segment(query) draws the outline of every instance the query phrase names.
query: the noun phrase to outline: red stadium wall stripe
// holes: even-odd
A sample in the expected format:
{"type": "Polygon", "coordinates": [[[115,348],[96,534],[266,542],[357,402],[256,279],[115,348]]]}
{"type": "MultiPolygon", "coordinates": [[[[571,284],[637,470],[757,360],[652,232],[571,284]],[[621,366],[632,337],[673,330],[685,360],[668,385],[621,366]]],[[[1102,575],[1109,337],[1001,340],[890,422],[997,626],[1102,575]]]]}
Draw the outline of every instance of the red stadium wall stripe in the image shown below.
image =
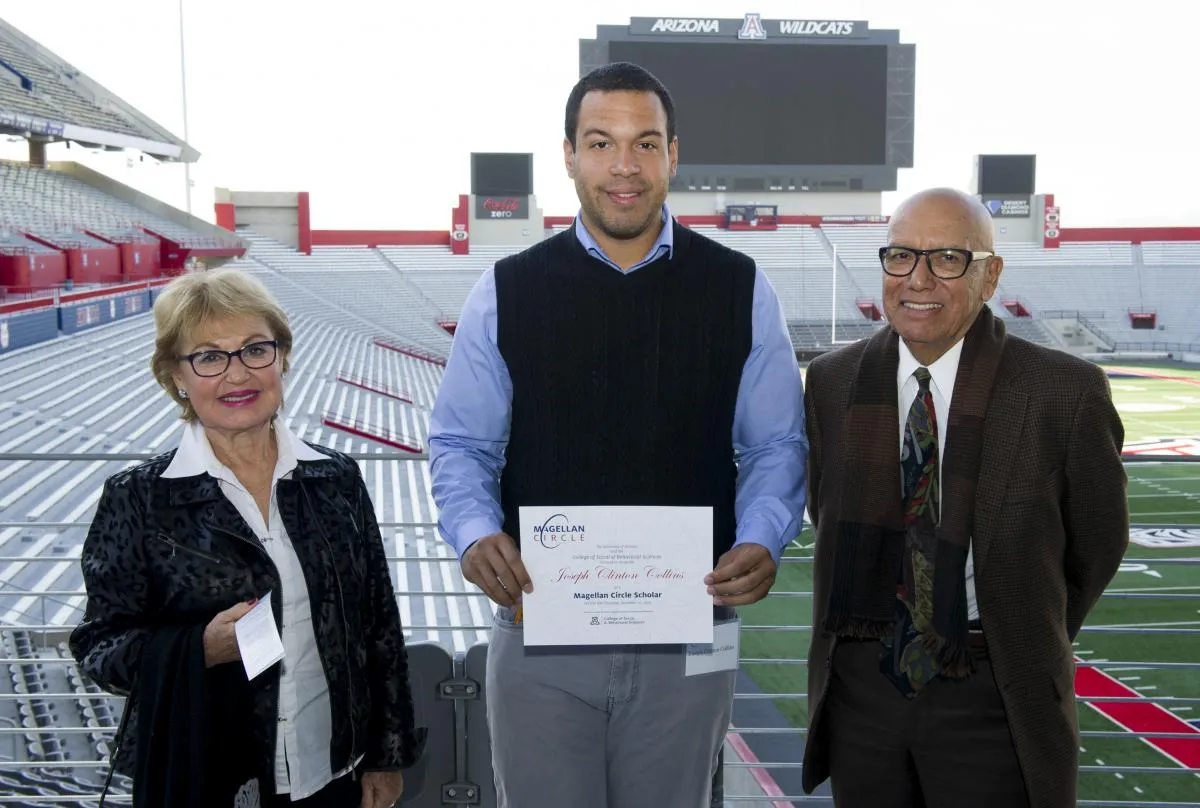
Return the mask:
{"type": "Polygon", "coordinates": [[[309,192],[304,191],[297,194],[297,242],[299,251],[307,255],[312,255],[313,237],[313,232],[311,228],[310,199],[309,192]]]}
{"type": "Polygon", "coordinates": [[[217,202],[215,205],[215,213],[216,225],[231,232],[235,231],[236,225],[235,205],[233,203],[217,202]]]}
{"type": "Polygon", "coordinates": [[[448,231],[333,230],[312,230],[311,234],[312,238],[312,246],[362,246],[374,248],[380,246],[450,246],[450,236],[448,231]]]}
{"type": "Polygon", "coordinates": [[[346,375],[347,374],[337,374],[337,381],[361,389],[379,394],[397,400],[407,403],[412,404],[413,400],[411,398],[392,390],[380,383],[368,379],[346,375]]]}
{"type": "Polygon", "coordinates": [[[1060,240],[1064,242],[1101,242],[1112,241],[1138,244],[1148,241],[1200,241],[1200,227],[1139,227],[1137,228],[1070,228],[1061,230],[1060,240]]]}

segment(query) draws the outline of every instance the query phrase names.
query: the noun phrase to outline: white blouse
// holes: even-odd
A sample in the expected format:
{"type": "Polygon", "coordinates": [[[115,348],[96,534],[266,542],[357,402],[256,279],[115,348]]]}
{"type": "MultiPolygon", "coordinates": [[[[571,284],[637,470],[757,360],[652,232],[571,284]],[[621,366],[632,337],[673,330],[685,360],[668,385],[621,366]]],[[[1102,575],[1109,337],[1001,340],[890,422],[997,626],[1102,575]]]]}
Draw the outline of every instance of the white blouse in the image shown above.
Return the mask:
{"type": "Polygon", "coordinates": [[[202,425],[194,421],[187,426],[174,458],[162,476],[178,478],[208,474],[218,481],[220,489],[257,536],[278,571],[282,587],[271,596],[280,599],[282,615],[281,638],[284,650],[281,672],[275,764],[276,793],[289,793],[293,801],[309,797],[353,767],[335,773],[331,772],[330,749],[332,722],[328,685],[317,648],[307,587],[300,564],[279,512],[276,494],[278,480],[288,479],[300,460],[319,461],[329,460],[282,427],[272,430],[277,440],[278,456],[272,479],[269,516],[265,521],[253,496],[215,456],[202,425]]]}

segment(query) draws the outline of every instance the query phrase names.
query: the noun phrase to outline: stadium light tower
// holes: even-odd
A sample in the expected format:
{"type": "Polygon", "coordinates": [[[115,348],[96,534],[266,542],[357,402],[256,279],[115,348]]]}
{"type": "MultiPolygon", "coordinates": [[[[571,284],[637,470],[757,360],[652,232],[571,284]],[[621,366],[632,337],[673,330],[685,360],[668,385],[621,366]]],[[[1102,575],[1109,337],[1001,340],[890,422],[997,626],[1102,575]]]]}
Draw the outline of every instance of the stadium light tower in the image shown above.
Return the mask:
{"type": "MultiPolygon", "coordinates": [[[[184,13],[184,0],[178,0],[179,18],[180,49],[181,71],[181,90],[183,113],[183,139],[186,144],[190,142],[188,122],[186,69],[185,42],[184,13]]],[[[190,162],[184,160],[186,207],[187,213],[192,214],[192,185],[190,175],[190,162]]]]}

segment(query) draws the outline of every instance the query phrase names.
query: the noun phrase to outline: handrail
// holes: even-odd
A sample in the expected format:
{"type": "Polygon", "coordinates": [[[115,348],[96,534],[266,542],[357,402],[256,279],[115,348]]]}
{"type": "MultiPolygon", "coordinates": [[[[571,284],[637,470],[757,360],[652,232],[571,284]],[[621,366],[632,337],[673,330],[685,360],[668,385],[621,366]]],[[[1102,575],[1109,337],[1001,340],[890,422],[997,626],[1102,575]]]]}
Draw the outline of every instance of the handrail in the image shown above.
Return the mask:
{"type": "MultiPolygon", "coordinates": [[[[1180,620],[1180,625],[1152,623],[1142,628],[1109,613],[1104,621],[1120,625],[1083,625],[1078,638],[1083,647],[1074,663],[1082,684],[1072,698],[1084,715],[1148,711],[1175,717],[1163,725],[1084,723],[1079,734],[1083,746],[1092,751],[1080,758],[1080,783],[1112,782],[1113,791],[1090,788],[1077,806],[1180,808],[1189,803],[1162,801],[1162,792],[1181,800],[1200,769],[1171,765],[1169,758],[1120,757],[1094,751],[1120,741],[1164,749],[1198,740],[1199,734],[1187,731],[1188,711],[1200,707],[1200,695],[1165,686],[1161,695],[1151,687],[1138,691],[1135,685],[1194,680],[1200,670],[1200,654],[1189,653],[1200,637],[1200,619],[1161,617],[1143,619],[1180,620]],[[1100,643],[1110,638],[1139,636],[1164,649],[1155,659],[1139,659],[1138,646],[1103,647],[1114,659],[1102,659],[1100,643]],[[1135,796],[1130,779],[1145,787],[1147,800],[1120,800],[1119,795],[1135,796]],[[1112,681],[1112,689],[1095,687],[1087,682],[1101,678],[1112,681]],[[1125,675],[1128,670],[1144,671],[1141,683],[1125,675]]],[[[15,721],[0,721],[0,755],[12,744],[33,756],[55,757],[85,745],[96,759],[0,761],[0,772],[35,785],[41,777],[51,791],[60,780],[69,794],[14,795],[18,803],[65,806],[96,799],[87,782],[109,769],[101,753],[111,747],[124,699],[93,690],[79,674],[75,661],[59,649],[74,625],[54,625],[54,620],[74,621],[78,613],[62,607],[79,605],[87,592],[68,578],[62,588],[33,591],[9,581],[0,582],[0,596],[16,603],[13,619],[31,621],[24,625],[0,626],[0,633],[13,641],[0,644],[0,676],[14,670],[16,692],[0,694],[0,705],[15,721]],[[48,715],[63,716],[52,727],[48,715]],[[22,715],[31,726],[19,726],[22,715]]],[[[801,765],[797,750],[807,736],[807,729],[793,717],[808,704],[807,693],[737,692],[734,701],[755,708],[754,716],[778,702],[785,723],[731,727],[722,770],[728,792],[722,798],[729,805],[771,805],[781,808],[829,804],[828,797],[796,795],[795,777],[801,765]],[[751,775],[776,771],[779,785],[766,796],[751,775]],[[738,748],[760,753],[743,757],[738,748]]],[[[492,610],[483,592],[461,582],[452,585],[464,591],[433,591],[421,581],[426,571],[457,577],[458,556],[434,537],[435,546],[403,545],[385,556],[388,564],[407,564],[412,572],[401,575],[394,592],[405,619],[405,634],[416,642],[436,637],[444,646],[486,639],[492,610]],[[447,626],[438,615],[445,608],[451,617],[447,626]]],[[[813,594],[803,577],[770,594],[784,607],[781,619],[742,624],[745,637],[775,642],[774,646],[746,641],[739,662],[754,677],[760,669],[782,671],[793,678],[787,690],[799,690],[809,661],[802,657],[813,627],[804,624],[813,594]]],[[[1200,605],[1200,591],[1110,591],[1101,596],[1112,605],[1176,603],[1190,616],[1200,605]]],[[[1170,558],[1132,545],[1124,563],[1149,565],[1167,575],[1200,569],[1200,552],[1184,548],[1169,550],[1170,558]]],[[[23,522],[10,516],[0,528],[33,531],[88,527],[86,519],[23,522]]],[[[67,555],[0,555],[0,564],[79,564],[78,549],[67,555]]],[[[381,521],[382,530],[419,529],[436,538],[437,526],[434,520],[381,521]]],[[[440,737],[468,737],[487,731],[482,722],[439,726],[440,737]]],[[[1200,458],[1124,457],[1126,464],[1196,462],[1200,458]]],[[[55,460],[132,460],[128,454],[81,455],[66,453],[55,460]]],[[[782,560],[793,575],[814,564],[811,556],[785,556],[782,560]]],[[[472,783],[491,776],[485,761],[468,764],[472,783]]],[[[361,454],[359,460],[417,460],[408,454],[361,454]]],[[[1141,529],[1200,529],[1200,525],[1134,524],[1141,529]]],[[[417,802],[417,808],[438,805],[440,783],[432,784],[433,802],[417,802]]],[[[0,464],[18,455],[0,454],[0,464]]],[[[128,782],[121,778],[119,791],[128,791],[128,782]]],[[[113,794],[114,805],[127,795],[113,794]]],[[[464,703],[454,702],[456,717],[464,703]]],[[[28,581],[41,577],[35,569],[28,581]]]]}

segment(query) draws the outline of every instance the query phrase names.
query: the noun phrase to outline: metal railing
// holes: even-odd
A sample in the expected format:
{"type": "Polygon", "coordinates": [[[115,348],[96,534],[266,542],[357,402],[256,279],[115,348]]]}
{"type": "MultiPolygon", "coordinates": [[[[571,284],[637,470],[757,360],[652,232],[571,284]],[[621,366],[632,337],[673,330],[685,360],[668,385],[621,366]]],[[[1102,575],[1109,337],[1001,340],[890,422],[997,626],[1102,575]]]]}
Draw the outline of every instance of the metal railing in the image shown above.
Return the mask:
{"type": "MultiPolygon", "coordinates": [[[[71,660],[55,653],[71,626],[54,625],[49,616],[86,594],[80,589],[52,589],[30,592],[0,578],[0,594],[36,598],[36,607],[26,610],[22,626],[0,626],[0,676],[7,670],[14,683],[13,693],[0,693],[0,714],[12,714],[4,705],[18,703],[17,721],[0,722],[0,795],[21,805],[94,805],[107,763],[98,751],[91,759],[53,759],[66,746],[106,750],[111,744],[123,699],[89,691],[71,660]],[[64,710],[84,711],[80,703],[91,703],[96,721],[74,726],[46,719],[64,710]],[[70,689],[30,689],[49,668],[66,669],[70,689]],[[35,655],[14,653],[18,634],[35,655]],[[16,786],[42,793],[16,794],[16,786]],[[109,705],[97,713],[95,703],[109,705]]],[[[454,773],[444,781],[428,782],[420,772],[413,780],[420,793],[410,793],[402,806],[494,805],[482,683],[487,646],[481,645],[455,654],[418,638],[423,632],[487,632],[491,623],[468,620],[460,625],[431,624],[428,620],[404,626],[410,638],[410,670],[420,682],[436,684],[417,705],[418,718],[443,741],[429,746],[423,771],[454,773]]],[[[799,750],[807,733],[801,720],[776,725],[731,725],[713,805],[832,805],[828,793],[806,796],[796,788],[781,788],[779,780],[793,785],[801,766],[799,750]],[[759,758],[752,748],[773,738],[764,746],[789,750],[778,759],[759,758]]],[[[1081,758],[1080,778],[1107,776],[1115,783],[1176,783],[1184,801],[1138,799],[1133,789],[1121,786],[1127,798],[1085,799],[1078,805],[1171,808],[1200,804],[1200,768],[1173,764],[1166,754],[1147,760],[1144,754],[1128,763],[1081,758]],[[1194,795],[1185,787],[1194,781],[1194,795]]],[[[1177,660],[1077,658],[1077,670],[1117,674],[1126,669],[1200,678],[1200,620],[1178,620],[1185,625],[1084,625],[1079,640],[1131,636],[1193,644],[1197,652],[1177,660]]],[[[735,695],[735,723],[738,704],[804,705],[803,672],[807,662],[800,654],[780,657],[745,654],[739,661],[752,680],[755,669],[784,669],[795,686],[792,692],[763,692],[742,688],[735,695]]],[[[1184,720],[1169,730],[1140,730],[1112,725],[1080,731],[1081,746],[1124,742],[1144,748],[1176,742],[1200,742],[1200,731],[1184,720]]],[[[1093,711],[1106,706],[1153,705],[1161,711],[1200,709],[1200,698],[1131,690],[1105,695],[1076,695],[1076,704],[1093,711]]],[[[1178,603],[1188,616],[1200,610],[1200,589],[1105,592],[1103,602],[1178,603]]],[[[1124,563],[1162,570],[1200,568],[1200,557],[1180,552],[1168,557],[1132,554],[1124,563]]],[[[150,455],[88,453],[57,455],[3,454],[0,463],[15,460],[136,460],[150,455]]],[[[743,637],[786,633],[805,638],[812,628],[801,621],[775,625],[742,625],[743,637]]],[[[478,590],[433,592],[397,586],[396,598],[486,599],[478,590]]],[[[15,527],[33,531],[87,527],[88,521],[29,522],[0,520],[0,529],[15,527]]],[[[78,554],[46,556],[0,555],[0,565],[78,562],[78,554]]],[[[389,564],[457,564],[456,557],[406,554],[388,556],[389,564]]],[[[426,521],[381,521],[384,532],[418,528],[433,532],[437,524],[426,521]]],[[[811,601],[812,590],[782,588],[771,593],[771,600],[811,601]]],[[[356,454],[358,460],[422,460],[420,456],[397,454],[356,454]]],[[[119,794],[109,797],[115,803],[128,802],[128,783],[117,777],[119,794]]],[[[811,557],[784,557],[784,563],[801,568],[812,564],[811,557]]],[[[1175,458],[1131,457],[1128,462],[1176,462],[1175,458]]]]}

